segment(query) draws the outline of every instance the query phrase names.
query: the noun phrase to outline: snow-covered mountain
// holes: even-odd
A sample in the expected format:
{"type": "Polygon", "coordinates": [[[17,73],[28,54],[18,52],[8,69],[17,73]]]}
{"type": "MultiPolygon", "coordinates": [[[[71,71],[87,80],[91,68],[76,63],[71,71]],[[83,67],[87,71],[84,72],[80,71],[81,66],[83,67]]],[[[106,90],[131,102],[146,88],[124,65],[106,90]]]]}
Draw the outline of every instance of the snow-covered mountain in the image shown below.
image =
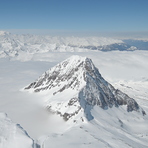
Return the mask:
{"type": "Polygon", "coordinates": [[[53,51],[56,52],[75,52],[73,51],[80,52],[84,52],[90,50],[99,50],[103,51],[120,50],[136,50],[137,48],[133,46],[131,46],[125,43],[121,40],[117,39],[100,37],[55,37],[44,35],[28,35],[30,34],[22,35],[12,34],[8,32],[2,31],[0,31],[0,57],[16,57],[20,55],[29,54],[44,53],[53,51]]]}
{"type": "Polygon", "coordinates": [[[131,46],[137,47],[137,49],[142,50],[148,50],[148,39],[128,39],[123,41],[125,42],[125,43],[131,46]]]}
{"type": "MultiPolygon", "coordinates": [[[[74,54],[75,53],[68,53],[53,52],[48,54],[37,54],[39,58],[35,61],[25,61],[27,62],[14,61],[6,59],[0,59],[0,68],[1,66],[0,75],[0,112],[4,112],[8,114],[12,121],[21,125],[38,145],[35,148],[50,148],[48,147],[56,148],[76,148],[74,147],[83,148],[99,148],[97,147],[105,148],[147,148],[148,142],[148,115],[143,115],[138,111],[127,111],[127,105],[121,105],[103,108],[98,105],[91,105],[91,102],[86,106],[88,110],[84,109],[82,105],[88,102],[82,102],[82,104],[78,101],[76,102],[71,100],[71,96],[78,97],[80,85],[76,88],[72,83],[73,89],[67,86],[64,91],[58,92],[57,91],[65,85],[70,84],[71,79],[68,80],[69,76],[62,78],[66,80],[61,83],[60,78],[58,83],[62,86],[53,86],[57,84],[53,76],[52,90],[47,89],[35,93],[34,88],[23,91],[19,89],[31,82],[45,71],[58,63],[74,54]],[[57,113],[58,108],[61,113],[71,113],[77,110],[80,105],[81,109],[77,114],[70,117],[65,115],[64,118],[68,121],[64,121],[57,113]],[[33,91],[33,93],[28,93],[28,91],[33,91]],[[54,111],[54,114],[48,113],[53,111],[54,111]],[[68,106],[68,103],[74,105],[68,106]],[[52,105],[52,109],[48,107],[52,105]],[[54,92],[57,92],[54,96],[54,92]]],[[[90,57],[101,72],[102,76],[115,87],[127,94],[137,102],[139,107],[140,105],[147,114],[148,111],[148,94],[147,90],[148,86],[148,73],[148,55],[147,51],[121,52],[94,52],[76,53],[81,56],[90,57]]],[[[83,88],[86,88],[88,96],[90,88],[96,97],[97,91],[94,87],[99,87],[97,82],[95,83],[96,78],[86,74],[89,84],[86,85],[86,81],[78,78],[82,76],[79,66],[77,74],[81,76],[76,76],[76,70],[73,74],[73,78],[84,82],[83,88]],[[94,83],[94,85],[89,85],[94,83]]],[[[66,66],[61,69],[64,73],[63,69],[68,73],[66,66]]],[[[101,89],[103,95],[103,83],[101,89]]],[[[3,128],[5,124],[3,121],[2,126],[3,128]]],[[[25,139],[23,145],[27,143],[25,139]]],[[[35,89],[42,88],[43,87],[41,86],[35,89]]],[[[4,133],[3,131],[1,136],[2,138],[4,133]]],[[[72,62],[71,67],[74,65],[72,62]]],[[[11,130],[7,131],[11,133],[11,130]]],[[[81,58],[85,60],[86,58],[81,58]]],[[[99,75],[99,79],[101,79],[99,75]]],[[[45,88],[44,84],[43,88],[45,88]]],[[[139,108],[139,110],[143,110],[139,108]]],[[[16,142],[18,142],[16,138],[16,142]]]]}
{"type": "Polygon", "coordinates": [[[18,124],[13,123],[7,116],[5,113],[0,113],[0,148],[7,148],[11,147],[16,148],[34,148],[36,146],[33,139],[30,138],[30,137],[24,129],[18,124]]]}
{"type": "Polygon", "coordinates": [[[75,122],[81,121],[85,121],[85,117],[89,121],[95,118],[91,113],[95,105],[96,106],[100,107],[105,110],[109,109],[113,107],[119,108],[122,105],[126,106],[128,112],[135,111],[142,113],[144,115],[146,114],[144,110],[138,105],[136,101],[125,94],[119,90],[116,89],[103,78],[96,67],[94,65],[91,59],[84,57],[77,56],[73,56],[58,64],[54,67],[45,72],[38,80],[25,87],[25,89],[30,91],[43,93],[47,94],[47,102],[46,107],[50,112],[58,114],[63,117],[66,121],[71,119],[75,122]]]}

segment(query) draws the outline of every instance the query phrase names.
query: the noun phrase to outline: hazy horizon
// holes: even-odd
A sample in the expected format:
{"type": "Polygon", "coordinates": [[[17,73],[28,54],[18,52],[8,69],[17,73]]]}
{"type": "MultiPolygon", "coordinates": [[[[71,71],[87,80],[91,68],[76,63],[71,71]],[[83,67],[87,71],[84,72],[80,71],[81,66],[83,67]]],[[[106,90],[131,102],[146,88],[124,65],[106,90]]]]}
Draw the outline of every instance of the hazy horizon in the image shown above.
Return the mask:
{"type": "Polygon", "coordinates": [[[40,35],[44,35],[57,36],[61,36],[65,37],[67,36],[84,37],[92,37],[90,36],[95,37],[93,36],[98,37],[106,37],[122,39],[141,39],[139,38],[144,39],[148,39],[148,31],[134,32],[136,31],[126,32],[127,31],[123,32],[115,32],[111,31],[107,32],[95,31],[79,31],[63,30],[57,30],[41,29],[1,29],[0,31],[4,31],[9,32],[12,34],[23,34],[40,35]]]}

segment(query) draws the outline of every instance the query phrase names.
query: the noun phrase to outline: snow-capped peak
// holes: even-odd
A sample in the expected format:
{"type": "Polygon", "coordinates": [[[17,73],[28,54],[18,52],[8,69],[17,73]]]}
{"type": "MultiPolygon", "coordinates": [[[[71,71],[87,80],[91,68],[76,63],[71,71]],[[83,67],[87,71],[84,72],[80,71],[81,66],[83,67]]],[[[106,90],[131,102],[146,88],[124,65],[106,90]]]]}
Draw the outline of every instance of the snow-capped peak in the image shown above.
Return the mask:
{"type": "Polygon", "coordinates": [[[86,85],[85,77],[86,72],[89,70],[87,65],[88,65],[89,62],[91,67],[91,64],[94,68],[92,61],[86,57],[83,57],[75,55],[69,58],[58,64],[54,67],[45,72],[36,82],[28,86],[28,89],[32,88],[33,91],[38,92],[44,90],[49,90],[56,87],[60,90],[59,91],[54,93],[62,92],[61,91],[61,89],[64,90],[64,87],[66,89],[70,88],[79,90],[80,91],[83,87],[83,85],[86,85]]]}
{"type": "Polygon", "coordinates": [[[87,120],[91,120],[95,117],[90,113],[94,106],[98,106],[105,110],[113,107],[118,107],[121,105],[126,105],[128,112],[134,111],[141,112],[144,116],[145,112],[139,106],[136,101],[120,91],[121,90],[117,90],[102,77],[98,70],[94,65],[91,59],[84,57],[77,56],[73,56],[69,58],[58,64],[54,67],[45,72],[39,79],[31,84],[24,88],[31,90],[35,92],[45,92],[48,98],[47,104],[46,105],[49,110],[54,113],[60,114],[65,120],[74,119],[72,120],[80,119],[85,122],[85,117],[87,120]]]}
{"type": "Polygon", "coordinates": [[[5,31],[1,31],[0,29],[0,36],[10,35],[10,33],[5,31]]]}

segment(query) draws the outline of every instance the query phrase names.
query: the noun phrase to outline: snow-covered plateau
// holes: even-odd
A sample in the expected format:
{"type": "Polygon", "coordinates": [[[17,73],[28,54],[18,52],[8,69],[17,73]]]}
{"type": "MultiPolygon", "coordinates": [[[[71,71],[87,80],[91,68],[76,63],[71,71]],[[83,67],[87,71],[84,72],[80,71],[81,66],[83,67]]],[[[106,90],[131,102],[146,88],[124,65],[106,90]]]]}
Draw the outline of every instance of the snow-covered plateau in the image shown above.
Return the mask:
{"type": "MultiPolygon", "coordinates": [[[[148,53],[146,50],[120,51],[119,50],[104,52],[96,50],[72,50],[76,47],[69,46],[69,50],[62,53],[60,49],[55,52],[51,51],[46,51],[44,47],[48,45],[49,39],[45,44],[45,37],[40,38],[40,42],[44,42],[45,46],[34,52],[38,45],[39,37],[32,35],[12,35],[19,40],[11,40],[13,44],[2,45],[2,38],[0,41],[1,47],[0,70],[0,148],[50,148],[74,148],[72,147],[85,148],[144,148],[148,147],[148,64],[148,53]],[[134,99],[136,103],[129,111],[127,102],[121,103],[115,94],[116,90],[120,90],[123,98],[134,99]],[[2,51],[7,51],[4,57],[2,51]],[[18,51],[15,57],[13,51],[18,51]],[[28,41],[25,45],[23,40],[28,41]],[[147,114],[142,114],[143,110],[147,114]],[[111,99],[110,103],[107,98],[111,99]]],[[[94,40],[87,39],[81,40],[77,38],[73,44],[74,45],[84,46],[86,40],[92,45],[94,40]]],[[[62,41],[62,37],[54,37],[54,41],[59,42],[58,46],[64,46],[66,40],[62,41]]],[[[9,33],[1,32],[0,36],[13,36],[9,33]]],[[[107,39],[105,45],[112,44],[107,39]]],[[[70,42],[67,37],[67,45],[70,42]]],[[[53,43],[51,47],[55,48],[53,43]]]]}

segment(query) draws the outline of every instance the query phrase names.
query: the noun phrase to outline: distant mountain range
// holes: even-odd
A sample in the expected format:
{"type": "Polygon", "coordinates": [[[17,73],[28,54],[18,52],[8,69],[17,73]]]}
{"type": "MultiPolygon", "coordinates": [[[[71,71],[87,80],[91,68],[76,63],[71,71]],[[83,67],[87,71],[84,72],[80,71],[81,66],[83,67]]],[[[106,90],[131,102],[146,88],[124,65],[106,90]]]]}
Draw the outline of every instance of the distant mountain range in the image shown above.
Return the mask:
{"type": "Polygon", "coordinates": [[[98,37],[55,37],[44,35],[39,35],[21,34],[23,35],[16,34],[12,34],[8,32],[2,31],[0,31],[0,57],[17,57],[18,55],[25,54],[45,53],[48,52],[85,52],[90,50],[109,51],[117,50],[122,51],[144,50],[148,50],[148,42],[144,41],[130,40],[122,40],[110,38],[98,37]]]}
{"type": "Polygon", "coordinates": [[[128,40],[123,40],[125,43],[131,46],[133,46],[137,47],[138,50],[148,50],[148,41],[146,40],[134,40],[130,39],[128,40]]]}

